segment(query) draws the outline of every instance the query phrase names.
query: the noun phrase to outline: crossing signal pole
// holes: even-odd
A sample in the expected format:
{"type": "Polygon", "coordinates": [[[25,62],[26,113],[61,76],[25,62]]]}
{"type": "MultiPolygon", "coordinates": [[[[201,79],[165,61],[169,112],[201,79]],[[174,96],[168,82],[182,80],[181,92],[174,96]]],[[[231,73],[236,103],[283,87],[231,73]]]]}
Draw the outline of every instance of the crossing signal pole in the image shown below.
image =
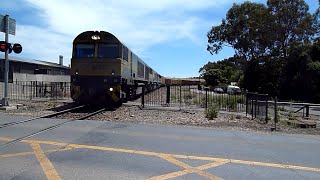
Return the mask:
{"type": "Polygon", "coordinates": [[[0,32],[4,32],[5,34],[5,41],[0,41],[0,50],[1,52],[5,52],[4,67],[4,96],[1,101],[1,105],[4,106],[9,106],[8,97],[8,81],[9,69],[9,65],[8,54],[12,52],[12,50],[16,53],[21,53],[22,49],[22,46],[19,44],[14,44],[12,47],[11,44],[9,42],[9,34],[15,35],[16,27],[16,21],[13,19],[9,18],[9,15],[4,15],[6,16],[0,15],[0,32]]]}
{"type": "MultiPolygon", "coordinates": [[[[2,100],[2,106],[9,106],[8,97],[8,74],[9,65],[8,58],[9,48],[6,47],[5,52],[4,74],[4,96],[2,100]]],[[[4,19],[5,29],[5,40],[6,46],[9,41],[9,17],[7,14],[4,19]]]]}

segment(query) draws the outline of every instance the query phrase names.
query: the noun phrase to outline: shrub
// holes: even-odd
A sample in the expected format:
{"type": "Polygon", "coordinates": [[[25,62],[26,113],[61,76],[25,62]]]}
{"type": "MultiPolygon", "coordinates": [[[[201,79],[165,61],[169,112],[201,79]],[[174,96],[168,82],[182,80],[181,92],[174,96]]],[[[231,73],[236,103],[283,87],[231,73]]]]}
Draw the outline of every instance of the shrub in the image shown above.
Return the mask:
{"type": "Polygon", "coordinates": [[[296,117],[291,113],[288,114],[288,119],[291,120],[296,120],[296,117]]]}
{"type": "Polygon", "coordinates": [[[279,112],[280,111],[287,112],[289,110],[285,109],[282,105],[282,107],[278,107],[279,112]]]}
{"type": "Polygon", "coordinates": [[[209,118],[207,119],[214,120],[212,119],[217,118],[218,114],[218,108],[214,105],[210,106],[209,106],[206,111],[206,118],[209,118]]]}
{"type": "Polygon", "coordinates": [[[240,95],[237,95],[236,98],[236,102],[240,104],[245,104],[245,100],[244,96],[240,95]]]}
{"type": "Polygon", "coordinates": [[[229,101],[228,108],[231,110],[236,111],[237,109],[237,105],[236,101],[229,101]]]}
{"type": "Polygon", "coordinates": [[[192,94],[185,94],[184,97],[186,99],[192,99],[193,98],[192,94]]]}
{"type": "Polygon", "coordinates": [[[47,105],[49,108],[56,107],[57,106],[57,102],[51,101],[47,103],[47,105]]]}

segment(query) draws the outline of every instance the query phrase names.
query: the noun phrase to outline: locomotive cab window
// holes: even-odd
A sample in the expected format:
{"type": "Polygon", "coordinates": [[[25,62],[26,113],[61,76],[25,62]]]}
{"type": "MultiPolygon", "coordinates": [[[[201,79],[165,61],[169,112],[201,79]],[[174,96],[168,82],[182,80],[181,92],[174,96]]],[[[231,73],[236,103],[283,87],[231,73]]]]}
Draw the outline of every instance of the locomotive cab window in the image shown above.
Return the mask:
{"type": "Polygon", "coordinates": [[[75,57],[80,58],[87,58],[94,57],[95,53],[95,48],[94,44],[77,44],[75,48],[75,57]]]}
{"type": "Polygon", "coordinates": [[[128,61],[128,55],[129,57],[128,48],[124,46],[123,46],[123,59],[127,61],[128,61]]]}
{"type": "Polygon", "coordinates": [[[98,45],[98,57],[101,58],[113,58],[111,59],[119,58],[119,48],[118,44],[102,44],[102,43],[98,45]]]}

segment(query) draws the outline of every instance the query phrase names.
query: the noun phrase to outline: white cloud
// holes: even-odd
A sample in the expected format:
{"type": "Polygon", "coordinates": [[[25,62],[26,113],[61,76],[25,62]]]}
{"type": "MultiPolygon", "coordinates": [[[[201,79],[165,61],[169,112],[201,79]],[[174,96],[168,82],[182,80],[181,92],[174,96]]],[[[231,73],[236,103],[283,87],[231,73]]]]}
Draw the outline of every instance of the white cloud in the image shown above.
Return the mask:
{"type": "Polygon", "coordinates": [[[28,54],[32,54],[35,58],[48,60],[57,58],[60,53],[69,59],[71,55],[71,44],[74,37],[81,32],[89,30],[103,30],[111,32],[138,54],[143,53],[145,49],[160,43],[171,42],[181,39],[187,39],[196,44],[200,44],[200,39],[196,33],[200,29],[206,26],[210,23],[194,14],[198,11],[217,8],[230,2],[230,0],[223,1],[207,0],[169,0],[153,1],[137,0],[133,1],[105,0],[40,0],[24,0],[39,10],[42,21],[47,22],[47,27],[38,27],[23,25],[17,25],[17,38],[24,46],[24,52],[28,52],[28,54]]]}
{"type": "MultiPolygon", "coordinates": [[[[73,37],[53,32],[47,30],[42,28],[26,25],[17,25],[17,36],[10,36],[10,42],[15,43],[20,43],[23,48],[23,52],[19,56],[25,57],[26,53],[30,58],[42,60],[58,63],[58,58],[60,54],[61,54],[68,58],[71,54],[71,50],[73,37]]],[[[64,64],[67,65],[71,62],[67,59],[64,59],[64,64]]],[[[15,54],[12,55],[16,56],[15,54]]]]}

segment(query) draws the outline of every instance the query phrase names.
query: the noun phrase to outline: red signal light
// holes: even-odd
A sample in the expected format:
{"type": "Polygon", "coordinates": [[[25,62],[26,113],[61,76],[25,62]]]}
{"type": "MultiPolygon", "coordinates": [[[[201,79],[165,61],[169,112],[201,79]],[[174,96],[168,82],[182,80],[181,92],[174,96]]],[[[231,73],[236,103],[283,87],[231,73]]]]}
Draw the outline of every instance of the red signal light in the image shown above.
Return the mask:
{"type": "Polygon", "coordinates": [[[7,43],[4,41],[0,41],[0,51],[2,52],[6,52],[7,48],[7,43]]]}
{"type": "Polygon", "coordinates": [[[13,51],[17,54],[21,53],[22,51],[22,46],[20,44],[16,43],[15,43],[12,48],[13,51]]]}
{"type": "Polygon", "coordinates": [[[1,44],[0,47],[1,50],[3,53],[6,48],[6,45],[5,44],[1,44]],[[2,50],[3,50],[4,51],[2,51],[2,50]]]}
{"type": "Polygon", "coordinates": [[[22,46],[20,44],[16,43],[12,46],[11,47],[11,43],[7,43],[4,41],[0,41],[0,52],[6,52],[8,50],[10,51],[7,53],[11,53],[13,51],[18,54],[22,52],[22,46]]]}

